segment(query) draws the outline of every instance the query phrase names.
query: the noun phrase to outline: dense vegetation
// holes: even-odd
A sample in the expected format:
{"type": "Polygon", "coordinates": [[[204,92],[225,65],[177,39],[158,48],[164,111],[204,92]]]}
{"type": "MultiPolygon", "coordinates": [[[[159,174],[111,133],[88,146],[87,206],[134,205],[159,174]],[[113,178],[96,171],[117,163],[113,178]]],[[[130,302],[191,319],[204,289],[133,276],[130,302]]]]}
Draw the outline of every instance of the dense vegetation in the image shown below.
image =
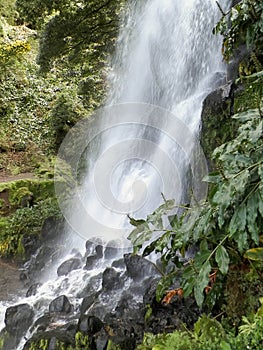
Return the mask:
{"type": "Polygon", "coordinates": [[[58,207],[55,197],[53,184],[47,187],[47,183],[52,183],[54,159],[59,146],[69,129],[79,120],[90,113],[96,107],[102,103],[106,86],[105,79],[106,64],[109,54],[113,49],[118,27],[118,15],[122,8],[122,2],[110,0],[98,1],[44,1],[2,0],[0,6],[0,159],[0,178],[14,176],[23,173],[33,173],[28,176],[37,178],[38,186],[35,186],[35,180],[25,180],[2,184],[0,190],[0,256],[4,256],[24,252],[20,243],[24,234],[39,232],[41,225],[47,216],[53,215],[58,216],[58,207]],[[22,230],[18,229],[20,220],[23,220],[22,230]],[[18,194],[15,204],[13,201],[14,193],[18,194]],[[31,196],[31,201],[25,201],[26,196],[31,196]]]}
{"type": "MultiPolygon", "coordinates": [[[[263,217],[263,120],[263,95],[262,84],[263,80],[262,61],[262,38],[263,30],[262,21],[263,5],[260,1],[244,0],[231,9],[228,14],[224,14],[214,31],[224,34],[223,53],[226,60],[235,60],[239,48],[245,45],[246,51],[239,64],[239,77],[235,83],[243,89],[241,104],[235,106],[236,114],[231,116],[239,123],[235,138],[216,148],[211,156],[217,170],[204,179],[211,186],[206,200],[191,207],[181,205],[181,216],[170,217],[170,229],[165,228],[160,219],[175,207],[173,200],[165,200],[164,204],[144,220],[130,220],[135,227],[130,236],[135,253],[143,249],[143,257],[154,251],[161,254],[163,276],[157,290],[157,300],[169,303],[173,296],[179,298],[193,295],[198,305],[222,321],[220,330],[225,333],[218,338],[218,342],[207,334],[204,341],[214,340],[212,344],[202,344],[200,348],[231,349],[260,349],[262,345],[262,337],[257,334],[262,331],[262,313],[256,311],[259,306],[259,300],[262,296],[263,266],[263,241],[262,237],[263,217]],[[240,326],[240,332],[234,341],[226,338],[226,329],[221,328],[227,325],[234,328],[240,326]],[[185,253],[194,248],[198,252],[190,258],[185,258],[185,253]],[[179,279],[181,288],[173,290],[169,288],[179,279]],[[153,232],[160,231],[158,238],[152,241],[153,232]],[[244,338],[244,334],[250,334],[251,340],[244,338]],[[250,108],[245,107],[249,98],[250,108]]],[[[180,332],[165,337],[156,348],[170,348],[171,343],[173,349],[198,348],[195,332],[184,336],[180,332]],[[175,345],[179,338],[182,345],[175,345]]],[[[211,328],[219,326],[216,320],[209,319],[215,324],[211,328]]],[[[151,344],[160,342],[155,338],[151,344]]],[[[148,349],[146,344],[142,349],[148,349]]]]}
{"type": "MultiPolygon", "coordinates": [[[[181,205],[181,215],[170,218],[171,228],[164,229],[161,218],[174,208],[174,200],[165,200],[164,204],[144,220],[130,220],[135,227],[130,236],[136,253],[141,252],[145,257],[154,251],[161,254],[163,277],[157,289],[157,300],[169,303],[171,298],[194,297],[197,303],[209,316],[203,315],[192,330],[184,329],[168,334],[158,335],[146,334],[143,342],[137,350],[160,349],[261,349],[263,324],[262,312],[263,280],[263,162],[262,158],[263,138],[262,70],[263,26],[263,3],[259,0],[242,0],[223,16],[214,31],[224,35],[223,54],[227,62],[239,61],[239,73],[236,84],[242,87],[242,97],[232,116],[238,123],[235,138],[215,149],[212,155],[217,170],[204,179],[210,184],[207,200],[192,207],[181,205]],[[188,260],[184,253],[193,248],[198,252],[188,260]],[[180,288],[174,290],[170,288],[175,280],[180,281],[180,288]],[[159,237],[152,242],[153,231],[160,231],[159,237]],[[237,58],[238,52],[242,52],[241,59],[237,58]]],[[[51,215],[59,215],[52,183],[52,162],[63,138],[71,126],[102,103],[106,86],[105,73],[107,57],[113,48],[118,26],[117,16],[122,8],[122,2],[115,0],[89,1],[54,0],[50,1],[2,0],[0,8],[0,175],[14,175],[24,172],[34,172],[39,180],[23,180],[19,182],[1,184],[0,193],[8,193],[8,197],[0,200],[0,256],[23,253],[22,238],[24,234],[38,233],[45,218],[51,215]]],[[[74,347],[58,343],[58,348],[79,349],[88,347],[88,338],[77,333],[74,347]]],[[[48,340],[41,340],[42,344],[37,344],[35,348],[44,349],[48,347],[48,340]]],[[[109,344],[108,349],[118,349],[114,344],[109,344]]]]}

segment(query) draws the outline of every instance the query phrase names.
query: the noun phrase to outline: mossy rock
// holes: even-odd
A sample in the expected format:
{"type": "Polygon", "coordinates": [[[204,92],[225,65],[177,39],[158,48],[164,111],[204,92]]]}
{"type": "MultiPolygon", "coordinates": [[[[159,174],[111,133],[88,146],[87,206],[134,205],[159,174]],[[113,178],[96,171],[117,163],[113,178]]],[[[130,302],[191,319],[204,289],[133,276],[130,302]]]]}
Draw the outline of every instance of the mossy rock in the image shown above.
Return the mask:
{"type": "Polygon", "coordinates": [[[234,93],[234,113],[239,113],[251,109],[259,108],[262,102],[263,94],[263,70],[262,72],[256,73],[250,76],[244,77],[242,79],[238,79],[234,93]]]}
{"type": "Polygon", "coordinates": [[[24,179],[10,182],[2,183],[0,185],[0,197],[5,203],[2,202],[1,209],[6,209],[6,214],[11,213],[16,209],[19,208],[34,204],[42,200],[50,198],[55,197],[54,182],[53,180],[41,180],[24,179]]]}
{"type": "Polygon", "coordinates": [[[24,180],[19,180],[0,184],[0,192],[1,206],[0,210],[4,218],[0,220],[0,256],[15,256],[24,259],[28,255],[25,250],[23,237],[34,237],[39,236],[44,222],[49,216],[60,217],[60,213],[54,190],[54,180],[42,180],[22,179],[24,180]]]}
{"type": "Polygon", "coordinates": [[[209,94],[204,101],[203,106],[201,118],[202,118],[201,144],[204,152],[208,160],[210,168],[215,167],[211,160],[213,151],[217,147],[233,138],[237,129],[237,123],[231,117],[233,105],[232,95],[232,91],[233,87],[232,84],[226,84],[209,94]]]}
{"type": "Polygon", "coordinates": [[[33,194],[29,189],[28,187],[19,187],[18,189],[11,192],[10,191],[9,199],[10,203],[15,206],[24,206],[22,207],[29,205],[33,198],[33,194]]]}
{"type": "Polygon", "coordinates": [[[242,79],[238,79],[235,83],[229,83],[220,87],[208,95],[204,101],[203,106],[201,119],[202,119],[201,144],[209,164],[211,170],[216,166],[211,160],[214,149],[219,146],[235,138],[238,127],[239,126],[238,121],[232,118],[233,115],[249,109],[259,108],[263,94],[263,72],[260,72],[242,79]]]}

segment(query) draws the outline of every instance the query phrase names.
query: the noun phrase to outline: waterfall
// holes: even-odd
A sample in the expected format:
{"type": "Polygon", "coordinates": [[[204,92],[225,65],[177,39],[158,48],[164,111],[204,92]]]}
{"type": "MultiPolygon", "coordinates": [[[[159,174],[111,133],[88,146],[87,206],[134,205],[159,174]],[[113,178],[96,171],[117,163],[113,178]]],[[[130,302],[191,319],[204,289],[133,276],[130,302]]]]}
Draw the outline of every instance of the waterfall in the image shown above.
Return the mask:
{"type": "MultiPolygon", "coordinates": [[[[105,107],[96,112],[93,118],[80,122],[66,138],[61,147],[60,155],[69,162],[75,171],[66,189],[60,184],[61,170],[61,162],[56,167],[56,191],[61,208],[71,228],[86,240],[101,239],[104,244],[128,248],[127,234],[132,230],[126,215],[129,214],[138,218],[145,217],[163,203],[162,193],[167,198],[175,198],[177,203],[190,200],[187,189],[190,185],[199,199],[206,196],[206,188],[201,181],[207,170],[204,157],[197,142],[200,124],[200,118],[203,100],[224,78],[225,70],[221,55],[221,38],[212,34],[212,29],[221,15],[215,1],[211,0],[141,0],[130,0],[127,5],[125,13],[122,18],[116,52],[113,58],[108,76],[109,89],[105,107]],[[64,191],[72,191],[72,201],[69,206],[64,200],[64,191]],[[84,163],[85,170],[84,175],[82,169],[84,163]]],[[[65,294],[72,297],[81,290],[83,283],[103,269],[103,263],[98,269],[91,272],[79,268],[79,274],[71,274],[50,280],[43,284],[36,295],[15,302],[29,303],[38,309],[36,318],[41,316],[51,299],[60,294],[65,294]]],[[[220,5],[227,7],[228,0],[223,0],[220,5]]],[[[25,339],[17,348],[22,349],[25,339]]],[[[0,316],[4,317],[4,310],[0,316]]]]}
{"type": "MultiPolygon", "coordinates": [[[[221,55],[221,39],[212,34],[212,29],[221,15],[215,1],[207,0],[190,0],[184,3],[174,0],[152,1],[130,1],[123,19],[115,56],[109,76],[109,86],[106,107],[96,113],[93,119],[78,124],[75,131],[63,143],[60,151],[62,155],[68,153],[74,143],[78,145],[68,160],[75,172],[74,180],[70,184],[70,188],[74,187],[75,193],[70,206],[65,206],[63,194],[66,190],[57,185],[57,192],[63,212],[69,223],[76,232],[85,239],[101,238],[106,243],[115,241],[118,246],[130,246],[126,238],[131,228],[126,214],[129,214],[137,218],[145,217],[163,203],[162,193],[167,198],[174,198],[177,204],[189,201],[189,190],[193,191],[195,199],[203,199],[206,195],[206,186],[201,182],[207,171],[205,158],[198,144],[198,136],[202,103],[205,96],[224,78],[225,70],[221,55]],[[81,181],[77,177],[83,158],[87,164],[87,170],[81,181]],[[77,143],[75,135],[80,135],[77,143]]],[[[57,169],[60,177],[59,165],[57,169]]]]}

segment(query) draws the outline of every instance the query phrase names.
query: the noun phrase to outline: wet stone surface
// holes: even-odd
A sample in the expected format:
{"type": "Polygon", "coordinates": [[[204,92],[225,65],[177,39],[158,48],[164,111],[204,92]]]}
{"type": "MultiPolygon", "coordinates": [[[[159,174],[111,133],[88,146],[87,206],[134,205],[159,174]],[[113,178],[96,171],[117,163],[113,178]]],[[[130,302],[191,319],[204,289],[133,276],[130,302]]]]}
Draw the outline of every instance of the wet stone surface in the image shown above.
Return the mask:
{"type": "Polygon", "coordinates": [[[0,292],[0,301],[10,301],[12,300],[19,295],[24,295],[26,291],[24,287],[24,283],[20,280],[20,275],[19,266],[13,262],[10,262],[0,259],[0,287],[1,285],[0,292]]]}

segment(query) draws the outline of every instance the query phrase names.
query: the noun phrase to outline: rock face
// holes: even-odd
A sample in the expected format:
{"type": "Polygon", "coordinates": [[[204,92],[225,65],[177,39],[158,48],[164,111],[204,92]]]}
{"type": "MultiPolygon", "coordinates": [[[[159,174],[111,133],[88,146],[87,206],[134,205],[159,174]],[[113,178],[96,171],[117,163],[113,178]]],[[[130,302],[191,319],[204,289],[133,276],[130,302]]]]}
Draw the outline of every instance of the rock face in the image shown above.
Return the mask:
{"type": "Polygon", "coordinates": [[[113,268],[106,268],[104,272],[103,271],[102,282],[102,287],[104,291],[110,291],[108,290],[118,289],[122,287],[124,283],[123,284],[123,280],[120,277],[120,273],[119,273],[113,268]]]}
{"type": "Polygon", "coordinates": [[[21,304],[11,307],[9,307],[6,311],[5,318],[6,330],[12,334],[17,335],[21,335],[25,333],[31,324],[33,320],[34,313],[32,308],[30,305],[26,304],[21,304]]]}
{"type": "Polygon", "coordinates": [[[152,263],[148,260],[141,257],[137,255],[129,254],[125,254],[124,257],[124,262],[125,264],[128,277],[130,277],[135,280],[139,280],[143,279],[148,276],[153,276],[159,274],[157,270],[152,263]]]}
{"type": "MultiPolygon", "coordinates": [[[[31,327],[36,330],[33,336],[25,343],[24,350],[41,348],[40,343],[50,350],[58,350],[69,347],[77,348],[76,338],[84,347],[94,350],[106,350],[115,344],[122,350],[134,350],[142,340],[145,331],[156,333],[172,331],[182,323],[191,327],[201,313],[192,299],[182,300],[176,298],[167,306],[157,302],[155,296],[156,287],[160,276],[153,263],[148,260],[136,255],[126,254],[115,267],[111,266],[114,258],[110,259],[113,250],[108,250],[108,258],[104,260],[110,264],[104,270],[90,277],[90,271],[86,272],[86,284],[84,279],[83,288],[76,296],[79,306],[75,306],[73,311],[73,306],[66,295],[60,295],[50,302],[45,312],[31,327]]],[[[6,329],[9,333],[18,331],[22,334],[31,326],[33,314],[31,308],[25,304],[13,309],[8,310],[6,318],[6,329]],[[23,327],[18,326],[19,322],[23,322],[23,327]]],[[[58,273],[68,281],[67,273],[74,267],[79,268],[83,260],[79,257],[66,260],[59,266],[58,273]]],[[[96,258],[96,264],[104,254],[100,244],[87,249],[86,260],[90,257],[96,258]]],[[[9,346],[3,350],[16,349],[14,343],[5,343],[9,346]]],[[[29,294],[34,293],[37,286],[33,285],[29,294]]]]}
{"type": "Polygon", "coordinates": [[[67,260],[60,265],[57,270],[58,277],[59,276],[61,276],[69,274],[72,271],[78,269],[82,266],[82,262],[80,258],[72,258],[68,260],[67,260]]]}
{"type": "Polygon", "coordinates": [[[69,313],[71,312],[73,308],[68,299],[65,295],[61,295],[53,300],[49,305],[49,312],[52,313],[69,313]]]}
{"type": "Polygon", "coordinates": [[[5,315],[5,324],[6,326],[3,331],[0,335],[4,342],[1,348],[3,350],[7,350],[16,349],[21,339],[25,334],[33,322],[34,314],[33,310],[31,306],[27,304],[21,304],[7,308],[5,315]]]}
{"type": "MultiPolygon", "coordinates": [[[[57,270],[61,284],[56,289],[57,296],[48,304],[40,298],[34,305],[39,310],[44,307],[42,315],[32,325],[34,313],[31,307],[27,304],[23,304],[7,309],[5,322],[6,326],[5,331],[8,336],[4,342],[3,350],[16,349],[28,329],[34,330],[33,336],[27,340],[23,350],[38,349],[44,347],[49,350],[59,350],[63,348],[78,348],[77,341],[85,347],[94,350],[104,350],[118,345],[119,349],[132,350],[141,342],[145,331],[150,331],[154,333],[174,330],[182,321],[190,327],[197,318],[200,312],[192,300],[175,300],[168,307],[156,302],[155,291],[160,275],[154,264],[148,260],[139,256],[131,254],[125,254],[122,258],[115,248],[108,247],[104,249],[101,244],[87,243],[84,258],[77,251],[71,251],[73,257],[60,264],[57,270]],[[76,289],[74,308],[66,294],[70,287],[71,278],[68,274],[76,269],[81,269],[79,289],[76,289]],[[91,273],[92,265],[96,268],[91,273]]],[[[32,261],[33,267],[44,268],[43,264],[46,258],[50,260],[50,256],[54,251],[52,245],[48,239],[40,248],[32,261]]],[[[28,297],[40,297],[37,291],[40,285],[35,282],[30,284],[27,294],[28,297]]],[[[27,269],[24,273],[27,277],[26,281],[31,281],[33,274],[29,264],[27,269]]]]}
{"type": "Polygon", "coordinates": [[[201,140],[201,144],[211,169],[213,165],[211,161],[211,156],[214,149],[230,139],[231,139],[236,129],[235,122],[231,117],[233,110],[233,83],[229,83],[218,88],[207,96],[203,103],[202,116],[201,114],[202,123],[201,140]]]}

